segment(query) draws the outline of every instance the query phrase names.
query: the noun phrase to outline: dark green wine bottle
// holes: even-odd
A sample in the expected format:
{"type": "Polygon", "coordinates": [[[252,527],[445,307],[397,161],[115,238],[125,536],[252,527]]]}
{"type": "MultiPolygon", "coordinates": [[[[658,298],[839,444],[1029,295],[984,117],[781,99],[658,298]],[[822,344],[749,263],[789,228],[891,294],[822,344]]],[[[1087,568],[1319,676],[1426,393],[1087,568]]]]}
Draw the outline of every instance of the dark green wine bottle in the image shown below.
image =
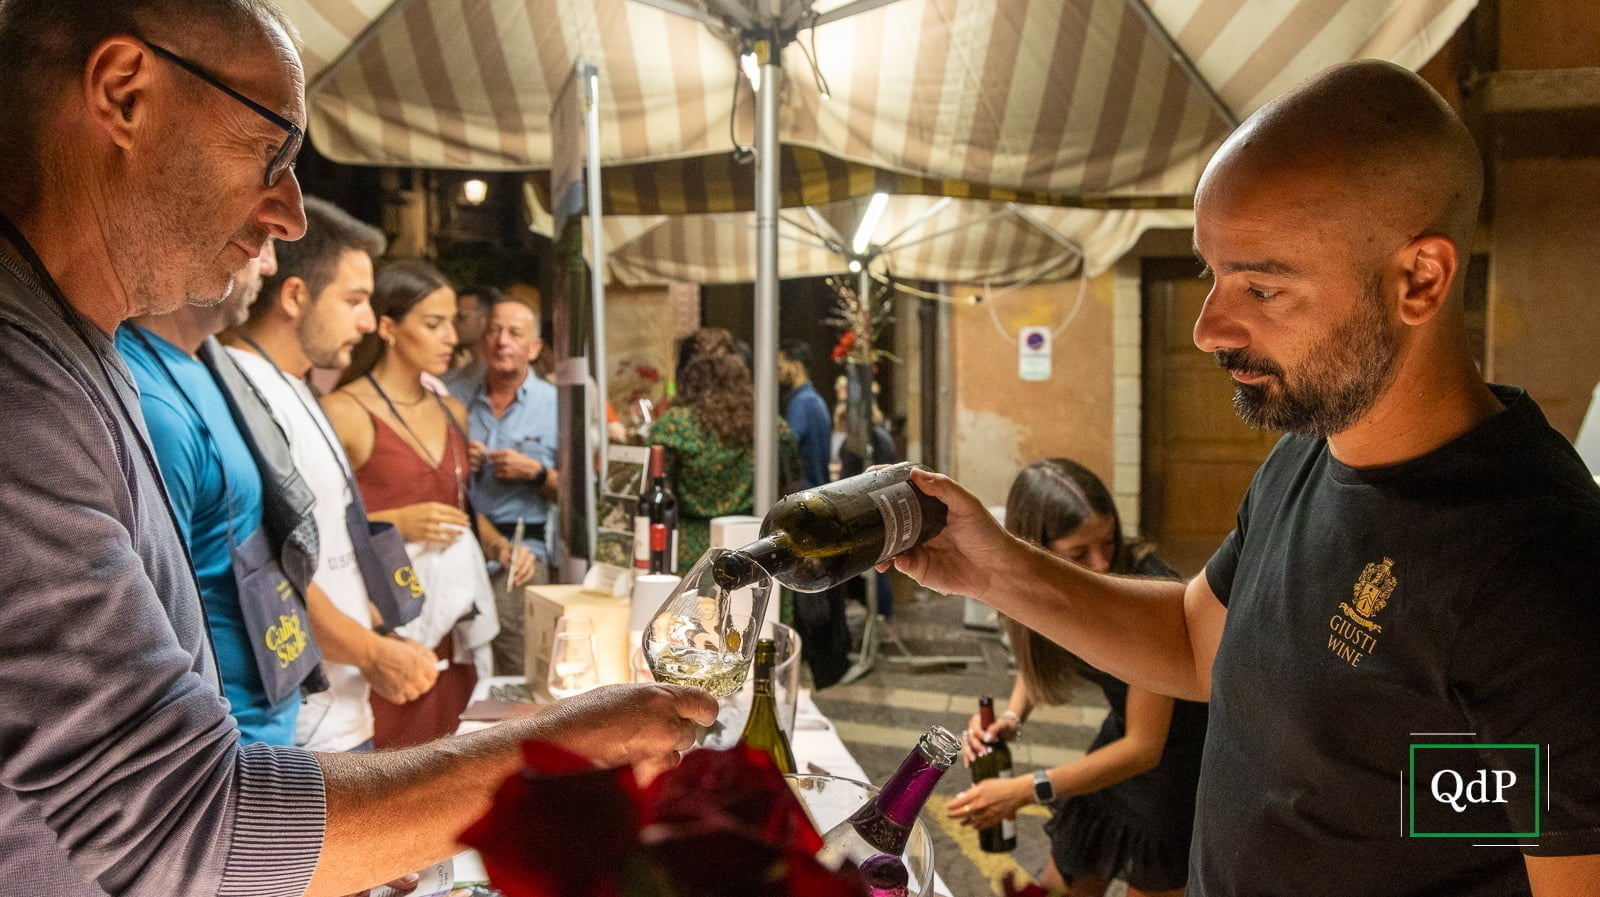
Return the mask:
{"type": "Polygon", "coordinates": [[[754,699],[739,742],[769,755],[781,774],[795,774],[796,766],[789,742],[779,724],[772,676],[776,652],[773,639],[758,639],[754,654],[754,699]]]}
{"type": "MultiPolygon", "coordinates": [[[[971,771],[974,784],[990,778],[1010,778],[1012,774],[1012,761],[1009,748],[1002,739],[989,746],[987,752],[972,762],[971,771]]],[[[1016,843],[1015,820],[1005,819],[995,825],[979,831],[980,846],[983,851],[991,853],[1006,853],[1014,850],[1016,843]]],[[[985,731],[994,724],[993,698],[984,695],[980,700],[980,726],[985,731]]]]}
{"type": "Polygon", "coordinates": [[[765,515],[758,540],[719,557],[711,571],[719,587],[734,591],[769,575],[796,592],[819,592],[843,583],[937,535],[945,526],[947,510],[943,503],[921,492],[909,479],[913,464],[899,463],[784,497],[765,515]]]}

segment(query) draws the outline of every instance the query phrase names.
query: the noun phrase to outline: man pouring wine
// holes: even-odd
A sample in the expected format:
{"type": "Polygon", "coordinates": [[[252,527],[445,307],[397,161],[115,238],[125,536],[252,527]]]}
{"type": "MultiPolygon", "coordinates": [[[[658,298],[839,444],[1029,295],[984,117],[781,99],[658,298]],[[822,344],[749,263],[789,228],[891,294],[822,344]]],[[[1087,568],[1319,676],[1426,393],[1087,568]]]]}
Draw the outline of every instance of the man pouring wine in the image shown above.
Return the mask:
{"type": "Polygon", "coordinates": [[[1287,432],[1255,477],[1231,532],[1201,574],[1186,585],[1092,573],[1007,535],[972,494],[946,477],[916,470],[910,482],[949,507],[946,530],[893,563],[926,586],[976,597],[1118,678],[1151,691],[1211,703],[1189,875],[1191,894],[1575,895],[1600,893],[1600,681],[1575,673],[1600,663],[1600,494],[1577,456],[1522,389],[1484,384],[1474,365],[1463,324],[1463,277],[1483,183],[1478,151],[1455,113],[1420,78],[1388,63],[1361,61],[1326,70],[1259,110],[1230,137],[1208,164],[1195,196],[1195,249],[1215,281],[1195,326],[1194,341],[1233,376],[1236,410],[1248,423],[1287,432]],[[1544,745],[1555,762],[1546,794],[1523,793],[1500,810],[1503,833],[1540,832],[1535,838],[1412,838],[1396,828],[1394,787],[1414,742],[1434,739],[1453,732],[1485,766],[1502,763],[1508,745],[1544,745]]]}

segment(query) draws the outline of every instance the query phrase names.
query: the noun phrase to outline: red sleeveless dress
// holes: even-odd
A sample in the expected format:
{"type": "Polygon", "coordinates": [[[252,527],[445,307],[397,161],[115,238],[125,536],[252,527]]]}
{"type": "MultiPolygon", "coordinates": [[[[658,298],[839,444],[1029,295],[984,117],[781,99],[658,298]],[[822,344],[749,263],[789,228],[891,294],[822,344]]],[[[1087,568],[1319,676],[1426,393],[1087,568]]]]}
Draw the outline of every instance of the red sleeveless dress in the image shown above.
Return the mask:
{"type": "MultiPolygon", "coordinates": [[[[448,427],[443,457],[437,468],[419,455],[391,425],[368,410],[375,432],[372,455],[354,474],[369,512],[383,511],[423,502],[439,502],[465,511],[463,492],[469,466],[465,442],[456,427],[448,427]]],[[[369,700],[374,713],[374,746],[380,749],[418,745],[455,731],[476,683],[476,672],[470,664],[451,663],[428,692],[409,703],[396,704],[372,692],[369,700]]],[[[454,636],[448,635],[433,649],[439,660],[451,660],[454,636]]]]}

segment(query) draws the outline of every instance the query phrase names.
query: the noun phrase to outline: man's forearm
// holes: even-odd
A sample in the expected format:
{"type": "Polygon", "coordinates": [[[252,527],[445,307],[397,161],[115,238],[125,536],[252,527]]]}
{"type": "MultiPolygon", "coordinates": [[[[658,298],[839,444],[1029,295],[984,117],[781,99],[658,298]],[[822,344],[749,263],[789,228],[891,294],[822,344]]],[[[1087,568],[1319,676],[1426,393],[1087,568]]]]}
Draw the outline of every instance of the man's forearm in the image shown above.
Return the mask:
{"type": "Polygon", "coordinates": [[[388,881],[459,852],[458,834],[487,811],[497,786],[520,767],[519,743],[541,735],[538,719],[506,723],[492,729],[400,751],[362,754],[317,754],[325,777],[327,797],[327,837],[306,897],[337,897],[388,881]]]}
{"type": "Polygon", "coordinates": [[[551,742],[602,767],[629,765],[646,780],[677,762],[680,753],[694,744],[696,724],[707,725],[716,719],[717,703],[702,691],[676,686],[654,684],[605,686],[543,708],[532,717],[507,721],[487,730],[394,752],[314,755],[322,770],[326,811],[325,841],[307,892],[311,897],[338,897],[387,881],[449,856],[461,848],[456,839],[465,828],[486,812],[499,785],[521,767],[520,744],[531,739],[551,742]]]}
{"type": "Polygon", "coordinates": [[[974,596],[1070,651],[1088,663],[1128,683],[1157,693],[1205,701],[1206,689],[1196,675],[1195,653],[1185,620],[1184,583],[1093,573],[1043,550],[1019,543],[1020,549],[1009,554],[1004,565],[990,576],[986,594],[974,596]]]}

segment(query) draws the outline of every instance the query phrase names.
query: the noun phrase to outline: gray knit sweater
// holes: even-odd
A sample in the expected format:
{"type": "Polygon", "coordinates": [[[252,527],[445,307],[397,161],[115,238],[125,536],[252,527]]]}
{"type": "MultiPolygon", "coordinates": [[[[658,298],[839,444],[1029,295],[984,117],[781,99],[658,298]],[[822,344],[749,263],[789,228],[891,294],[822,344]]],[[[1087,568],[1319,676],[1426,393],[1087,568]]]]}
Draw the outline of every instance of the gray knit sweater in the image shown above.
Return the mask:
{"type": "Polygon", "coordinates": [[[0,565],[0,895],[150,895],[300,895],[319,855],[325,821],[324,783],[313,756],[297,749],[241,747],[217,675],[189,562],[166,505],[159,474],[139,446],[144,433],[135,384],[110,341],[80,318],[76,329],[9,247],[0,242],[0,565]]]}

